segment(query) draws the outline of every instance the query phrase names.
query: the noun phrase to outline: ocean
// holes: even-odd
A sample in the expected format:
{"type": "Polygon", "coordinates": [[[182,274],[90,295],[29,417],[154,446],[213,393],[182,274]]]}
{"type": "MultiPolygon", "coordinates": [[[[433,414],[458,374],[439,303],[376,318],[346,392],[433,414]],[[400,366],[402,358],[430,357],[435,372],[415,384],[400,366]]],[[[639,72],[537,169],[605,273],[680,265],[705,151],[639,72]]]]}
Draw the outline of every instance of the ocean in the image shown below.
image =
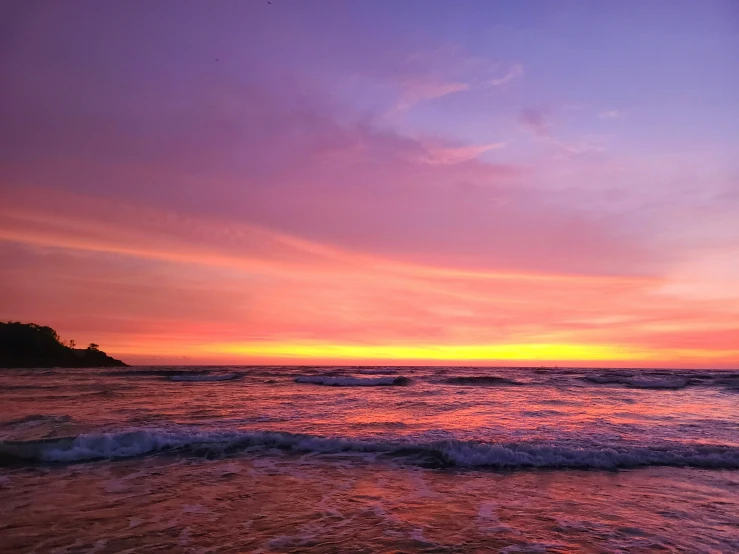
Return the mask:
{"type": "Polygon", "coordinates": [[[505,552],[739,552],[739,371],[577,369],[573,368],[345,367],[156,367],[0,371],[0,551],[5,552],[505,552]]]}

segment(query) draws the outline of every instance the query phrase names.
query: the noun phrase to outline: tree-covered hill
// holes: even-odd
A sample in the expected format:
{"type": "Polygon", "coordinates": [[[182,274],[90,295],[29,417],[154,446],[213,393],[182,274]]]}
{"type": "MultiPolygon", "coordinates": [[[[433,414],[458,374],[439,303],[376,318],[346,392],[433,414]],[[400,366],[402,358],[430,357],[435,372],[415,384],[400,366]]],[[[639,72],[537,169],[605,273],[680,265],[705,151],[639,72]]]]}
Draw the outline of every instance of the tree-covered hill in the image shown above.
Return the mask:
{"type": "Polygon", "coordinates": [[[91,344],[85,349],[74,348],[74,341],[66,345],[51,327],[30,323],[10,322],[4,323],[0,321],[0,368],[32,368],[67,367],[71,368],[96,367],[127,366],[124,362],[110,357],[100,350],[96,344],[91,344]]]}

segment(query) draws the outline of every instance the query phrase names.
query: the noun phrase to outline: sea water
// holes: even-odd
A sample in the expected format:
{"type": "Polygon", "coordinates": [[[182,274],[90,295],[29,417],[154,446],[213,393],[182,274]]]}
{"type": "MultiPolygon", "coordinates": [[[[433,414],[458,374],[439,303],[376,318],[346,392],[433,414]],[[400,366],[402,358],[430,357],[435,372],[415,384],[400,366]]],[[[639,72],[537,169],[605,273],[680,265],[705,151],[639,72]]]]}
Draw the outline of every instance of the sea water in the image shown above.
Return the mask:
{"type": "Polygon", "coordinates": [[[739,552],[739,371],[545,368],[365,367],[143,367],[112,369],[1,370],[0,375],[0,549],[4,552],[485,552],[739,552]]]}

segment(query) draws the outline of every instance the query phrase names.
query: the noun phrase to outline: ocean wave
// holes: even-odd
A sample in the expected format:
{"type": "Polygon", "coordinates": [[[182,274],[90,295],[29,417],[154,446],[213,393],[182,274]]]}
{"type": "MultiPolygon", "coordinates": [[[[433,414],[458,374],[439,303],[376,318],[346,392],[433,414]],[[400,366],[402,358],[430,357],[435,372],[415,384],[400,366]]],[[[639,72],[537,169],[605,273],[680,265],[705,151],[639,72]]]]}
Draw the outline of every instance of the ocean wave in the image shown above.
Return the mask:
{"type": "Polygon", "coordinates": [[[514,380],[496,376],[456,376],[445,379],[443,382],[447,384],[471,386],[516,386],[523,385],[525,384],[514,380]]]}
{"type": "Polygon", "coordinates": [[[173,375],[168,378],[172,381],[181,382],[210,382],[227,381],[237,379],[241,375],[234,373],[230,373],[228,374],[220,374],[214,375],[210,374],[197,374],[193,375],[187,374],[183,374],[173,375]]]}
{"type": "Polygon", "coordinates": [[[68,415],[59,415],[61,416],[46,414],[33,414],[2,422],[0,422],[0,426],[37,425],[35,424],[56,423],[66,423],[71,422],[73,418],[68,415]]]}
{"type": "Polygon", "coordinates": [[[366,368],[364,369],[359,369],[357,372],[364,375],[393,375],[398,373],[398,371],[394,369],[384,368],[366,368]]]}
{"type": "Polygon", "coordinates": [[[75,437],[29,441],[0,441],[0,464],[31,462],[71,462],[134,457],[161,452],[187,453],[204,456],[221,455],[260,447],[266,453],[273,449],[303,453],[327,454],[348,453],[364,453],[391,458],[396,461],[438,468],[448,467],[506,469],[533,468],[610,470],[654,466],[688,467],[714,469],[739,469],[739,446],[674,443],[651,446],[623,445],[600,445],[566,446],[538,443],[502,443],[498,444],[462,441],[452,439],[429,442],[412,442],[400,440],[377,441],[328,437],[268,431],[205,431],[189,429],[141,429],[118,432],[82,434],[75,437]]]}
{"type": "Polygon", "coordinates": [[[400,376],[396,377],[361,378],[341,376],[329,376],[323,375],[321,376],[300,376],[295,378],[296,383],[310,384],[328,386],[402,386],[407,385],[411,382],[408,378],[400,376]]]}
{"type": "Polygon", "coordinates": [[[65,436],[71,433],[78,433],[82,428],[79,422],[69,415],[33,414],[13,419],[8,421],[0,422],[0,445],[3,441],[24,440],[31,440],[41,438],[48,438],[65,436]]]}
{"type": "MultiPolygon", "coordinates": [[[[176,369],[172,368],[167,369],[157,368],[155,369],[147,368],[141,369],[134,369],[114,370],[102,372],[102,375],[128,377],[128,376],[135,377],[133,376],[168,377],[175,376],[183,374],[183,368],[176,369]]],[[[203,375],[208,374],[208,370],[204,369],[191,369],[189,368],[185,370],[188,374],[197,375],[195,374],[203,375]]]]}
{"type": "Polygon", "coordinates": [[[636,376],[613,374],[599,374],[597,375],[588,375],[581,378],[585,381],[596,384],[611,384],[620,385],[631,388],[677,390],[684,388],[692,384],[691,378],[679,376],[636,376]]]}
{"type": "Polygon", "coordinates": [[[717,384],[724,387],[727,391],[734,392],[739,392],[739,375],[732,374],[725,377],[721,378],[717,380],[717,384]]]}

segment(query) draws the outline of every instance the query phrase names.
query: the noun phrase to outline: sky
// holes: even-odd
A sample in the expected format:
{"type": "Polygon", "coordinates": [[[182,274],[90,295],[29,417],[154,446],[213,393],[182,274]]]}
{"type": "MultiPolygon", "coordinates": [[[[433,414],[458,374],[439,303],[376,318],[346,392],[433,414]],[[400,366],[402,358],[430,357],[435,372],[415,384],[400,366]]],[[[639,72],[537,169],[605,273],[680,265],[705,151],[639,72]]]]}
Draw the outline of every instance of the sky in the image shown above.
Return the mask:
{"type": "Polygon", "coordinates": [[[80,2],[3,0],[0,7],[0,319],[48,324],[80,346],[92,342],[130,363],[566,365],[629,367],[739,367],[739,4],[731,0],[573,1],[563,0],[308,2],[297,0],[80,2]]]}

